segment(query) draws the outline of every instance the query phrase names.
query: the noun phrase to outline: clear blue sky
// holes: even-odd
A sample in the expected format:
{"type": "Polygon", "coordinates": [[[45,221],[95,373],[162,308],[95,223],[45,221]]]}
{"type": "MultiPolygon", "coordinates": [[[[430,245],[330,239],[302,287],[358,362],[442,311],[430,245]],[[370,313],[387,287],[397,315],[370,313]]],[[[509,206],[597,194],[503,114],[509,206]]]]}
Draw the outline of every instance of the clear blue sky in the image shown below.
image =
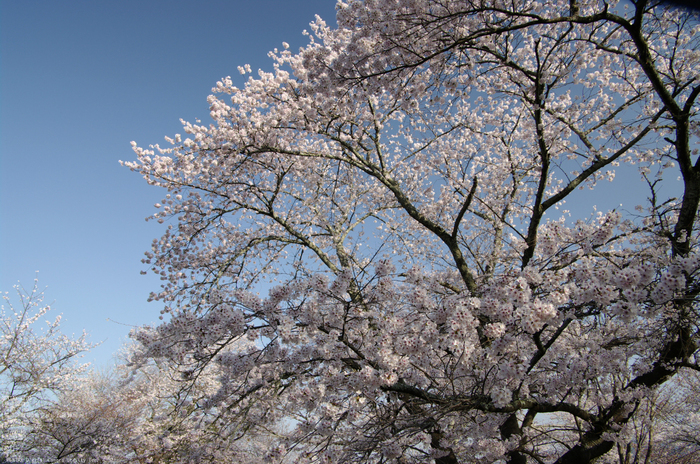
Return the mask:
{"type": "Polygon", "coordinates": [[[272,69],[267,52],[286,41],[295,49],[308,43],[302,33],[317,13],[330,24],[335,24],[335,0],[208,0],[204,1],[162,0],[0,0],[0,290],[9,292],[18,281],[30,288],[36,271],[56,314],[63,313],[63,331],[70,334],[88,330],[92,342],[105,342],[85,358],[105,366],[126,339],[130,327],[157,321],[160,305],[146,302],[149,291],[159,289],[160,281],[152,275],[141,276],[143,254],[162,229],[154,222],[144,222],[165,192],[147,185],[139,175],[119,165],[118,160],[134,160],[130,140],[142,146],[163,142],[163,137],[181,132],[179,118],[209,120],[206,99],[217,80],[229,75],[243,85],[237,66],[249,63],[253,68],[272,69]]]}

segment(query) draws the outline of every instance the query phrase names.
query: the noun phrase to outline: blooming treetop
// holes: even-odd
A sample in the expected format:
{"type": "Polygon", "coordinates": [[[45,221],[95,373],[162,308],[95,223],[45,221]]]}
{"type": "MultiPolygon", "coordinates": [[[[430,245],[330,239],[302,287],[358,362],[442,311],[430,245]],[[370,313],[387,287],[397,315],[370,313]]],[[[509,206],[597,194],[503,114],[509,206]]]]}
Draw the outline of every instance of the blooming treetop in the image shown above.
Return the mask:
{"type": "Polygon", "coordinates": [[[216,413],[195,406],[205,393],[213,394],[217,388],[216,365],[212,364],[199,378],[195,389],[186,389],[169,362],[157,362],[151,362],[134,372],[127,364],[119,364],[110,376],[93,372],[72,380],[70,387],[59,392],[55,402],[24,418],[25,427],[20,442],[11,458],[17,462],[69,463],[98,462],[104,464],[118,464],[156,462],[252,462],[266,443],[248,435],[242,440],[233,438],[223,447],[221,441],[236,431],[224,428],[214,429],[218,424],[216,413]]]}
{"type": "Polygon", "coordinates": [[[640,400],[682,368],[695,368],[698,331],[696,228],[700,186],[698,157],[698,17],[649,2],[519,0],[505,1],[366,0],[338,2],[337,30],[316,18],[308,46],[295,53],[285,48],[272,52],[274,72],[260,72],[239,90],[228,77],[218,82],[209,101],[212,125],[184,123],[185,136],[168,137],[169,147],[134,148],[139,160],[125,164],[168,192],[153,218],[171,223],[144,260],[165,282],[152,298],[164,303],[164,323],[134,333],[143,346],[141,356],[174,359],[190,382],[210,363],[221,367],[221,388],[200,406],[219,413],[221,421],[256,429],[288,416],[295,426],[268,458],[291,462],[589,462],[629,439],[627,427],[640,400]],[[575,221],[553,208],[602,181],[614,181],[615,170],[635,171],[648,188],[640,191],[638,204],[575,221]],[[667,198],[668,182],[683,189],[679,198],[667,198]]]}
{"type": "Polygon", "coordinates": [[[33,288],[28,291],[19,285],[15,287],[19,305],[14,304],[8,294],[2,295],[4,303],[0,309],[0,452],[0,458],[10,455],[22,441],[23,433],[28,425],[29,417],[39,410],[52,402],[56,394],[69,387],[77,377],[86,370],[87,365],[75,362],[80,355],[94,346],[88,343],[84,332],[79,338],[70,338],[60,332],[60,314],[52,321],[46,319],[51,307],[43,304],[44,296],[35,280],[33,288]]]}

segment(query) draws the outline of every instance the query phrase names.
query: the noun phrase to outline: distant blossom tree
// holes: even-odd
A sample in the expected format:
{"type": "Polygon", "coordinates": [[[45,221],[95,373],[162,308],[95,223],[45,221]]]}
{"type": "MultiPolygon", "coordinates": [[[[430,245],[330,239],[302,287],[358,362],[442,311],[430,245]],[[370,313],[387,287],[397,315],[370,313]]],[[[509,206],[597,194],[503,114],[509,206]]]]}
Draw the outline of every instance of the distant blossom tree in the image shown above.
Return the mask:
{"type": "Polygon", "coordinates": [[[3,294],[4,303],[0,312],[0,452],[10,457],[23,441],[30,424],[30,419],[41,409],[55,400],[57,394],[67,387],[86,369],[87,365],[76,362],[79,355],[93,347],[86,340],[85,333],[75,339],[60,333],[60,314],[52,321],[46,319],[51,306],[43,305],[44,294],[39,291],[37,280],[32,289],[27,291],[19,285],[15,288],[19,305],[15,304],[9,294],[3,294]]]}
{"type": "Polygon", "coordinates": [[[680,369],[678,373],[660,388],[648,395],[636,405],[636,411],[625,427],[626,440],[618,440],[616,444],[616,453],[611,453],[595,462],[621,464],[689,464],[697,462],[700,455],[700,385],[699,372],[691,369],[680,369]]]}
{"type": "Polygon", "coordinates": [[[168,192],[153,218],[171,223],[144,260],[165,283],[151,298],[164,303],[164,322],[134,334],[143,346],[136,359],[166,359],[178,364],[185,385],[214,364],[220,371],[220,388],[197,405],[231,428],[260,429],[286,418],[294,428],[269,451],[267,462],[470,463],[589,463],[600,457],[616,459],[618,447],[633,440],[632,425],[642,403],[682,368],[697,370],[699,269],[697,238],[700,179],[698,106],[700,57],[698,15],[653,1],[543,0],[355,0],[337,3],[337,29],[316,18],[308,46],[293,54],[286,46],[271,53],[275,71],[250,78],[242,90],[223,78],[209,99],[212,125],[183,123],[187,135],[168,138],[169,147],[132,145],[139,159],[125,164],[168,192]],[[608,211],[557,209],[583,189],[614,179],[617,171],[640,178],[639,203],[608,211]]]}
{"type": "Polygon", "coordinates": [[[691,464],[700,461],[700,372],[691,370],[682,373],[664,386],[655,405],[656,409],[652,449],[650,462],[662,464],[691,464]]]}
{"type": "Polygon", "coordinates": [[[27,426],[16,456],[28,462],[73,464],[78,463],[112,464],[147,463],[239,462],[244,463],[258,462],[271,435],[267,430],[263,436],[248,427],[246,437],[229,436],[236,431],[221,426],[212,410],[196,407],[197,402],[219,389],[216,372],[218,366],[213,365],[198,377],[196,386],[192,388],[182,382],[177,371],[171,369],[172,363],[160,361],[143,364],[136,370],[122,362],[106,374],[92,371],[74,380],[72,387],[59,393],[55,402],[47,405],[27,419],[27,426]]]}
{"type": "Polygon", "coordinates": [[[129,389],[120,390],[112,378],[93,372],[89,372],[71,381],[71,387],[57,393],[55,401],[43,407],[27,419],[27,430],[18,449],[18,456],[31,462],[54,463],[76,463],[80,462],[103,463],[122,463],[129,462],[129,457],[133,456],[134,434],[140,432],[138,418],[143,414],[150,395],[129,395],[129,389]]]}

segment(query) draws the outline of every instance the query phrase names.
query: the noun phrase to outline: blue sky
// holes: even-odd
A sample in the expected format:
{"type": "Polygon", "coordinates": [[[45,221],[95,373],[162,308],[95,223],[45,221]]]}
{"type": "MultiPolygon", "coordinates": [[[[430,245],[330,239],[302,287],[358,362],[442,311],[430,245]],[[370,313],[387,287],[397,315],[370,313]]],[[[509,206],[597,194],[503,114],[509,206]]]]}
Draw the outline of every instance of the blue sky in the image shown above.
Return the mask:
{"type": "Polygon", "coordinates": [[[302,32],[317,14],[334,25],[335,0],[212,0],[202,1],[162,0],[41,0],[0,0],[0,290],[6,292],[19,282],[30,289],[36,274],[55,315],[62,312],[64,333],[89,332],[91,341],[104,343],[85,358],[105,367],[125,341],[131,326],[156,322],[160,308],[157,303],[146,303],[148,292],[159,288],[161,282],[152,275],[141,276],[143,254],[162,229],[154,222],[144,222],[165,192],[147,185],[140,176],[119,165],[118,160],[134,160],[130,140],[142,146],[163,142],[163,137],[181,132],[180,118],[209,120],[206,98],[217,81],[229,75],[242,86],[244,78],[237,73],[237,66],[245,64],[271,71],[272,63],[266,53],[286,41],[295,49],[308,43],[302,32]]]}

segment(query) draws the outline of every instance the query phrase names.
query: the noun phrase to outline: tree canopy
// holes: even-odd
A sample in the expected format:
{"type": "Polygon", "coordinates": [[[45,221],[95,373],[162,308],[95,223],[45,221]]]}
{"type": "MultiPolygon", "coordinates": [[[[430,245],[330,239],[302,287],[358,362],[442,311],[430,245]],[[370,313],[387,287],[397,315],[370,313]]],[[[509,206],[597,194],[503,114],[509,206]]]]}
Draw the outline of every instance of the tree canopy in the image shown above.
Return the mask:
{"type": "Polygon", "coordinates": [[[14,301],[7,293],[1,296],[4,303],[0,308],[0,462],[4,462],[7,454],[11,454],[22,445],[29,427],[29,418],[52,403],[58,395],[71,387],[74,380],[86,371],[87,365],[76,361],[94,345],[87,342],[85,333],[75,339],[60,333],[60,315],[51,321],[46,319],[51,307],[43,304],[44,296],[35,280],[31,290],[27,290],[18,284],[15,289],[17,295],[14,301]]]}
{"type": "Polygon", "coordinates": [[[250,77],[242,90],[228,77],[217,83],[209,100],[212,124],[183,122],[185,134],[167,138],[168,146],[134,147],[138,160],[125,164],[168,192],[152,218],[169,225],[143,260],[164,282],[151,298],[164,303],[163,322],[133,334],[142,346],[134,361],[163,358],[178,364],[185,385],[216,365],[220,388],[195,405],[213,415],[223,444],[286,421],[293,426],[267,455],[270,462],[374,462],[416,463],[527,462],[588,463],[628,441],[639,404],[682,369],[697,369],[699,268],[697,238],[700,177],[698,108],[700,43],[698,14],[651,1],[449,0],[367,0],[337,2],[337,29],[316,18],[307,46],[294,53],[286,46],[271,53],[275,70],[250,77]],[[620,190],[637,191],[638,202],[608,212],[585,206],[566,212],[566,202],[608,180],[620,190]],[[620,183],[615,173],[638,178],[640,187],[620,183]]]}

